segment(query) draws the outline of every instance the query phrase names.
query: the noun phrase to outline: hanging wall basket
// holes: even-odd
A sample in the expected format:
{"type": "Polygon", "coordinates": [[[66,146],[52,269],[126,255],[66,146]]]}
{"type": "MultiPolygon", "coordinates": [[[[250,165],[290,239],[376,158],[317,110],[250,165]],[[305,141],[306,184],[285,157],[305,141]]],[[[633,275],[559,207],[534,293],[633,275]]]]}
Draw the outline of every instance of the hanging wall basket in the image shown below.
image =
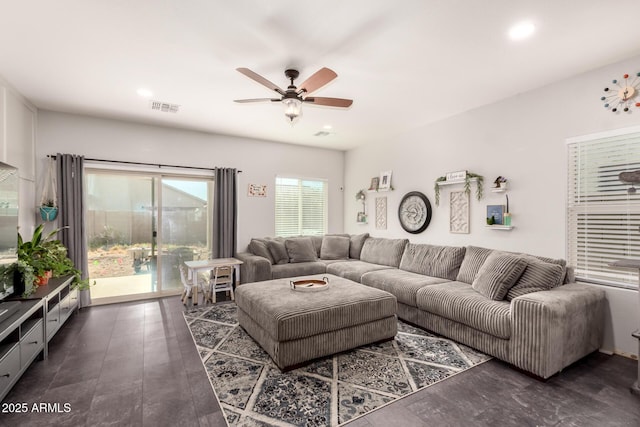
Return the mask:
{"type": "Polygon", "coordinates": [[[56,191],[56,185],[53,164],[53,159],[49,157],[48,174],[48,179],[46,177],[39,209],[41,217],[43,221],[54,221],[57,217],[58,213],[58,209],[56,201],[57,196],[56,191]]]}
{"type": "Polygon", "coordinates": [[[58,208],[54,206],[40,206],[40,214],[43,221],[52,221],[56,219],[57,217],[58,212],[58,208]]]}

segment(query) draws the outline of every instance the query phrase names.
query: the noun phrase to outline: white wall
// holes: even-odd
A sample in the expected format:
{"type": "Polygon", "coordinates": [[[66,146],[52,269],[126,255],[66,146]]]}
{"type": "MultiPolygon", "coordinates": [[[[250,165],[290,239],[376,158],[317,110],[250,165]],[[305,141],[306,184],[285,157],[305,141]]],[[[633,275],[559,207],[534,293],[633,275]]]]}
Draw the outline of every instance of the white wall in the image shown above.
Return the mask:
{"type": "Polygon", "coordinates": [[[329,232],[335,233],[343,231],[343,186],[344,152],[306,147],[176,129],[40,110],[38,118],[38,141],[36,155],[40,183],[46,170],[46,155],[59,152],[82,155],[88,158],[107,159],[211,168],[216,167],[234,167],[244,171],[239,175],[238,224],[238,248],[243,251],[251,237],[273,236],[275,232],[274,203],[274,192],[275,176],[279,174],[328,179],[329,188],[329,232]],[[267,185],[267,198],[247,197],[248,183],[267,185]]]}
{"type": "MultiPolygon", "coordinates": [[[[640,57],[581,75],[428,125],[411,130],[388,141],[348,151],[345,160],[345,232],[354,233],[367,231],[376,236],[393,237],[406,237],[415,242],[451,245],[475,245],[556,257],[565,257],[565,206],[567,178],[566,138],[631,126],[640,125],[640,108],[634,108],[631,114],[615,114],[606,110],[599,98],[612,79],[640,71],[640,57]],[[485,197],[479,202],[471,197],[471,231],[466,235],[449,233],[449,186],[442,190],[440,207],[433,206],[433,219],[427,230],[416,236],[402,231],[397,216],[397,209],[402,196],[409,191],[422,191],[434,203],[434,180],[449,171],[466,170],[485,176],[485,197]],[[509,179],[509,200],[515,229],[511,231],[498,231],[485,228],[486,204],[504,204],[504,195],[489,192],[490,184],[499,174],[509,179]],[[355,200],[355,193],[362,188],[368,188],[370,179],[385,170],[393,170],[392,183],[396,191],[368,195],[367,208],[370,220],[368,225],[357,225],[355,220],[359,205],[355,200]],[[375,230],[374,198],[388,196],[388,230],[375,230]]],[[[637,292],[607,288],[609,310],[604,349],[629,354],[638,354],[638,342],[629,336],[640,324],[637,292]]],[[[468,96],[473,98],[473,88],[469,87],[468,96]]]]}

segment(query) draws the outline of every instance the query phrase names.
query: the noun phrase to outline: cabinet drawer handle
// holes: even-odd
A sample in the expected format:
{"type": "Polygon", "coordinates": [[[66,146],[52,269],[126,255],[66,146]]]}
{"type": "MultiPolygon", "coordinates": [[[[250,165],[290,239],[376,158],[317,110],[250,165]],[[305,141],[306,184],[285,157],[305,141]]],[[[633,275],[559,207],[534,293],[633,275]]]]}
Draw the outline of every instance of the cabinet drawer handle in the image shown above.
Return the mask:
{"type": "Polygon", "coordinates": [[[40,342],[36,341],[32,341],[34,342],[30,342],[27,344],[37,344],[40,342]]]}
{"type": "Polygon", "coordinates": [[[5,378],[10,378],[11,374],[9,373],[3,375],[1,375],[0,378],[7,377],[5,378]]]}
{"type": "Polygon", "coordinates": [[[57,317],[56,319],[52,319],[48,321],[50,322],[57,322],[58,321],[57,317]]]}

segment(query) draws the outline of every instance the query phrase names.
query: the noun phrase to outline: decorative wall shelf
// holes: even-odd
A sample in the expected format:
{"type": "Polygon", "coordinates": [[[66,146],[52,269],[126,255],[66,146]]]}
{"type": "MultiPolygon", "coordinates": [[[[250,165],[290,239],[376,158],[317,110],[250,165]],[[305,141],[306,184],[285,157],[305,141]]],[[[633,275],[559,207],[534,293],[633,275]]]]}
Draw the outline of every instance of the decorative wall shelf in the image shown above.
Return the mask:
{"type": "MultiPolygon", "coordinates": [[[[457,180],[453,181],[439,181],[435,183],[439,186],[443,186],[460,184],[464,184],[465,182],[465,180],[457,180]]],[[[471,178],[470,177],[469,182],[473,183],[478,181],[478,178],[471,178]]]]}
{"type": "Polygon", "coordinates": [[[507,189],[505,188],[493,188],[492,187],[491,192],[496,193],[503,193],[507,191],[507,189]]]}
{"type": "Polygon", "coordinates": [[[368,193],[382,193],[386,192],[393,191],[393,189],[385,189],[383,190],[367,190],[368,193]]]}
{"type": "Polygon", "coordinates": [[[496,225],[495,225],[487,225],[484,227],[491,229],[498,230],[502,230],[509,231],[516,227],[512,226],[496,225]]]}

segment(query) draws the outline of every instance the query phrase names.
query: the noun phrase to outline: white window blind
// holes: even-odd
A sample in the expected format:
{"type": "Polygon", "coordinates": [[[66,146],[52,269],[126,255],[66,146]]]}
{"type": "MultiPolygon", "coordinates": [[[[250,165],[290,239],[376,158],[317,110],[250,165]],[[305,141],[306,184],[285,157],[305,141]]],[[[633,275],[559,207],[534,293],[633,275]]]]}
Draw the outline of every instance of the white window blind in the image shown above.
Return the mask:
{"type": "Polygon", "coordinates": [[[638,288],[638,270],[609,267],[610,262],[625,259],[640,260],[640,188],[635,193],[632,185],[619,180],[619,173],[640,170],[640,130],[636,132],[602,137],[568,143],[568,203],[567,208],[568,222],[567,226],[568,258],[569,265],[575,266],[578,280],[624,287],[638,288]]]}
{"type": "Polygon", "coordinates": [[[277,236],[312,235],[323,235],[327,232],[328,199],[327,183],[323,180],[319,180],[284,177],[276,177],[275,198],[275,232],[277,236]]]}

